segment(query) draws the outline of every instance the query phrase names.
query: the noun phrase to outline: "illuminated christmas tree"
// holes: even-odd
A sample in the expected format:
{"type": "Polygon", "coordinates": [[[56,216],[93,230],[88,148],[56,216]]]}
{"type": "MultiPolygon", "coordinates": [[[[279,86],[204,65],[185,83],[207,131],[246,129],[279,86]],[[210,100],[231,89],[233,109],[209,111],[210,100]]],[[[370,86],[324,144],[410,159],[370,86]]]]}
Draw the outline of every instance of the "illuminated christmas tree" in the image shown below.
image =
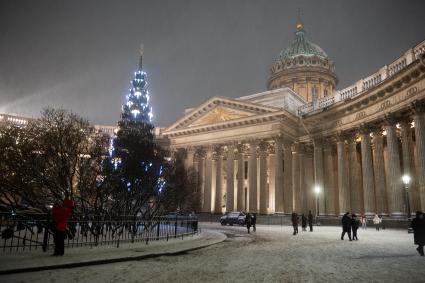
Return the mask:
{"type": "Polygon", "coordinates": [[[155,145],[153,137],[152,109],[149,103],[149,95],[147,87],[147,76],[143,69],[143,50],[141,47],[139,67],[131,81],[131,86],[126,97],[126,102],[122,107],[121,119],[118,123],[118,130],[115,139],[112,140],[110,146],[110,154],[119,182],[120,189],[116,191],[114,198],[120,204],[117,204],[121,213],[130,214],[137,214],[146,208],[147,203],[156,198],[164,186],[162,165],[163,160],[161,150],[155,145]]]}

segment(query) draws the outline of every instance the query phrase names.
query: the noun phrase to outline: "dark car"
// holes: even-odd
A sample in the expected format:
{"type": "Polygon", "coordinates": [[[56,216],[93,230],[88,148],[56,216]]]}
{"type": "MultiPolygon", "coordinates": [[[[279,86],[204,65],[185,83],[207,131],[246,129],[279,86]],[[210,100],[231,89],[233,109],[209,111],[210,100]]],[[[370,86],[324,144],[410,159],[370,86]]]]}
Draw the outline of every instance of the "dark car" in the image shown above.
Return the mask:
{"type": "Polygon", "coordinates": [[[227,224],[232,226],[234,224],[241,225],[241,226],[245,225],[245,220],[246,216],[245,213],[241,212],[228,212],[220,218],[220,222],[222,226],[227,225],[227,224]]]}

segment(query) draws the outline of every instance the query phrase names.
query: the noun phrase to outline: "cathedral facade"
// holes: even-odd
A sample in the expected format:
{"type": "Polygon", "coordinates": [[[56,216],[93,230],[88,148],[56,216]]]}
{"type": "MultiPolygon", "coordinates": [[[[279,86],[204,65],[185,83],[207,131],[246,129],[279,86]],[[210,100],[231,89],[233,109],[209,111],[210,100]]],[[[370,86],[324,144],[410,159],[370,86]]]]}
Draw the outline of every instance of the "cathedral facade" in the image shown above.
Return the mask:
{"type": "Polygon", "coordinates": [[[263,214],[285,213],[314,211],[321,215],[339,215],[348,211],[370,215],[377,213],[394,217],[406,216],[409,206],[411,211],[425,210],[425,41],[409,49],[397,59],[371,75],[342,90],[335,89],[338,83],[334,63],[320,47],[308,40],[303,25],[298,23],[294,41],[282,51],[271,67],[270,77],[266,84],[268,91],[237,98],[213,97],[198,106],[188,110],[179,120],[161,131],[161,136],[169,141],[170,150],[184,152],[186,168],[192,168],[198,173],[198,185],[196,189],[201,195],[201,211],[209,213],[222,213],[226,211],[248,211],[263,214]],[[407,175],[412,179],[409,184],[403,185],[402,175],[407,175]]]}

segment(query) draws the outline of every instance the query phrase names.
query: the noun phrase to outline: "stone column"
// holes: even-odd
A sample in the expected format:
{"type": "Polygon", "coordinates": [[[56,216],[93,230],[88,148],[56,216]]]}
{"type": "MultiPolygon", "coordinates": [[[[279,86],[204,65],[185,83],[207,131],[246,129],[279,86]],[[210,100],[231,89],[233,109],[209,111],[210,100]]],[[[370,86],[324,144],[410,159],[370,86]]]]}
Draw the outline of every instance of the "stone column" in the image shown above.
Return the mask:
{"type": "Polygon", "coordinates": [[[216,148],[216,180],[215,185],[216,183],[215,197],[215,201],[214,212],[217,213],[222,213],[223,198],[222,177],[222,169],[223,153],[223,149],[219,146],[217,147],[216,148]]]}
{"type": "Polygon", "coordinates": [[[403,165],[403,175],[408,175],[412,178],[408,188],[409,192],[409,199],[410,203],[411,213],[413,213],[421,208],[420,199],[420,195],[417,189],[417,181],[416,174],[415,170],[413,170],[415,166],[414,162],[413,143],[412,138],[411,121],[406,119],[405,119],[400,122],[401,130],[402,155],[403,165]]]}
{"type": "Polygon", "coordinates": [[[321,215],[325,214],[326,207],[325,206],[324,182],[323,167],[324,169],[323,154],[323,143],[322,139],[315,139],[314,142],[314,186],[318,186],[320,189],[320,191],[317,196],[315,195],[317,194],[314,190],[314,196],[317,197],[318,198],[319,210],[319,214],[321,215]]]}
{"type": "Polygon", "coordinates": [[[361,145],[362,165],[363,187],[364,211],[366,215],[373,216],[376,211],[375,204],[375,194],[374,179],[372,157],[371,151],[370,134],[370,129],[367,127],[362,127],[360,131],[361,137],[361,145]]]}
{"type": "Polygon", "coordinates": [[[329,140],[324,147],[324,166],[326,174],[324,180],[324,187],[325,203],[326,207],[325,212],[329,215],[336,215],[335,200],[335,196],[337,192],[335,188],[335,174],[333,154],[332,144],[329,140]]]}
{"type": "Polygon", "coordinates": [[[421,210],[424,211],[425,209],[425,101],[420,101],[422,102],[417,102],[413,104],[414,115],[415,131],[416,151],[415,149],[416,165],[416,176],[417,178],[421,203],[421,210]]]}
{"type": "Polygon", "coordinates": [[[201,209],[203,207],[204,199],[205,178],[204,174],[205,158],[205,153],[203,149],[201,148],[197,148],[197,154],[196,152],[197,160],[197,190],[199,194],[200,200],[200,205],[201,209]]]}
{"type": "Polygon", "coordinates": [[[373,161],[375,184],[376,213],[380,214],[386,215],[386,185],[384,157],[382,129],[380,127],[373,132],[373,161]]]}
{"type": "Polygon", "coordinates": [[[205,165],[205,180],[204,197],[204,201],[203,212],[206,212],[210,213],[212,212],[211,207],[212,209],[212,166],[213,148],[212,146],[208,146],[206,150],[205,165]]]}
{"type": "Polygon", "coordinates": [[[400,161],[398,140],[395,127],[396,121],[392,117],[388,117],[387,124],[385,128],[387,135],[388,158],[389,176],[388,184],[389,186],[389,208],[391,216],[401,216],[403,213],[403,194],[401,178],[400,161]]]}
{"type": "Polygon", "coordinates": [[[227,160],[226,167],[226,211],[233,211],[234,209],[234,154],[234,144],[230,144],[229,146],[228,144],[227,160]]]}
{"type": "Polygon", "coordinates": [[[284,146],[283,155],[284,164],[283,179],[283,203],[284,201],[283,212],[287,214],[288,214],[292,213],[293,209],[293,193],[292,172],[293,172],[292,168],[292,164],[293,160],[292,156],[291,141],[287,141],[283,141],[284,146]]]}
{"type": "Polygon", "coordinates": [[[300,189],[300,174],[299,157],[299,153],[300,147],[299,143],[295,143],[293,147],[292,158],[292,192],[293,198],[292,211],[294,212],[298,211],[299,212],[301,208],[300,189]]]}
{"type": "Polygon", "coordinates": [[[339,200],[339,214],[341,215],[350,210],[350,201],[349,184],[349,180],[347,172],[346,156],[345,147],[345,137],[342,135],[338,135],[337,146],[338,168],[338,178],[339,200]]]}
{"type": "Polygon", "coordinates": [[[304,144],[300,143],[298,156],[299,158],[299,192],[298,191],[299,200],[300,204],[298,210],[301,214],[302,211],[306,211],[307,207],[307,203],[306,184],[307,186],[305,170],[306,170],[306,149],[304,144]]]}
{"type": "Polygon", "coordinates": [[[190,168],[193,168],[194,164],[194,158],[195,150],[192,146],[188,146],[186,149],[186,154],[185,163],[184,163],[186,171],[190,168]]]}
{"type": "Polygon", "coordinates": [[[276,203],[275,208],[276,212],[284,212],[284,197],[283,178],[282,147],[282,140],[279,138],[275,138],[275,164],[274,168],[275,172],[275,193],[276,197],[275,201],[276,203]]]}
{"type": "Polygon", "coordinates": [[[358,156],[357,149],[356,134],[352,132],[348,138],[348,153],[349,153],[348,157],[349,183],[349,188],[350,200],[351,208],[352,212],[359,213],[363,212],[363,199],[362,194],[363,196],[362,183],[362,176],[361,167],[358,156]]]}
{"type": "Polygon", "coordinates": [[[258,203],[257,198],[257,147],[258,143],[254,141],[250,143],[249,170],[248,168],[249,188],[249,195],[248,197],[249,199],[248,204],[249,202],[248,211],[251,212],[257,212],[257,207],[258,203]]]}
{"type": "MultiPolygon", "coordinates": [[[[314,211],[314,216],[316,213],[316,197],[314,191],[314,149],[313,145],[309,146],[304,145],[304,151],[303,160],[299,162],[302,163],[302,167],[304,168],[303,173],[301,178],[300,176],[300,185],[302,200],[302,212],[307,213],[309,210],[314,211]]],[[[322,211],[324,208],[319,206],[319,211],[322,211]]]]}
{"type": "Polygon", "coordinates": [[[267,151],[268,143],[264,141],[262,141],[259,145],[259,165],[260,169],[259,176],[260,195],[259,206],[259,212],[262,214],[267,214],[268,210],[268,206],[267,185],[267,151]]]}
{"type": "Polygon", "coordinates": [[[244,184],[244,144],[238,144],[237,149],[238,150],[237,157],[238,161],[237,178],[237,211],[241,211],[245,210],[245,205],[244,184]]]}

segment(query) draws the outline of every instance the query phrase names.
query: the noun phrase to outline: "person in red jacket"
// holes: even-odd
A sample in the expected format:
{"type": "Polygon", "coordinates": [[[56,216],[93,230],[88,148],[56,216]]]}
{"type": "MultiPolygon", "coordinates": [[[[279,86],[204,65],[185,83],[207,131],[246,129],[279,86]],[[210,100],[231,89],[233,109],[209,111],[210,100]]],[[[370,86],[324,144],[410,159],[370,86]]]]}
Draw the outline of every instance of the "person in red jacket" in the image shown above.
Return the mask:
{"type": "Polygon", "coordinates": [[[60,256],[64,255],[64,247],[65,233],[69,218],[72,212],[73,205],[73,201],[66,197],[62,205],[56,203],[52,209],[52,216],[54,223],[54,243],[55,245],[54,256],[60,256]]]}

